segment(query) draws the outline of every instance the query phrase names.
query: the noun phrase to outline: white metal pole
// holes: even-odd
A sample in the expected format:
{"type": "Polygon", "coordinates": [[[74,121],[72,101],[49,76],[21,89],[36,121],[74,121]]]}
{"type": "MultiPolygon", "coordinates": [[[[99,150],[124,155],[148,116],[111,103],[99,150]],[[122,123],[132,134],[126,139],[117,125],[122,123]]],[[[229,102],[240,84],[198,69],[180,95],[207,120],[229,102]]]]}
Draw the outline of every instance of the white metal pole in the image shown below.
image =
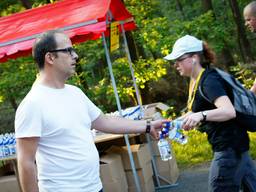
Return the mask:
{"type": "MultiPolygon", "coordinates": [[[[104,33],[103,31],[102,36],[103,41],[105,52],[105,53],[108,65],[109,71],[111,77],[112,85],[114,89],[115,96],[118,109],[120,116],[122,116],[121,106],[120,101],[118,94],[116,85],[112,69],[112,67],[109,53],[104,33]]],[[[139,178],[137,174],[134,162],[129,141],[129,137],[126,133],[124,136],[128,151],[128,153],[132,170],[136,187],[137,191],[137,192],[141,192],[141,190],[139,178]]]]}

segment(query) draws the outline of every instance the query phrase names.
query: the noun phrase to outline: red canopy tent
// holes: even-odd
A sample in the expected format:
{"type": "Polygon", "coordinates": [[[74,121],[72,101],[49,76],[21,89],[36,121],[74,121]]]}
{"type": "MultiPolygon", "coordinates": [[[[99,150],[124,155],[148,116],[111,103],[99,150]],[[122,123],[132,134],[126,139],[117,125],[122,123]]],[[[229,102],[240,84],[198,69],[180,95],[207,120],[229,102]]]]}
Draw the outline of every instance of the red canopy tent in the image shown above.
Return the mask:
{"type": "Polygon", "coordinates": [[[41,33],[47,30],[56,29],[63,29],[69,36],[73,43],[77,43],[96,39],[100,37],[102,32],[107,32],[107,24],[106,20],[125,21],[124,27],[125,31],[134,29],[136,27],[131,15],[120,0],[64,0],[55,3],[32,9],[23,12],[0,18],[0,62],[4,62],[8,59],[27,55],[31,53],[31,50],[34,39],[41,33]]]}

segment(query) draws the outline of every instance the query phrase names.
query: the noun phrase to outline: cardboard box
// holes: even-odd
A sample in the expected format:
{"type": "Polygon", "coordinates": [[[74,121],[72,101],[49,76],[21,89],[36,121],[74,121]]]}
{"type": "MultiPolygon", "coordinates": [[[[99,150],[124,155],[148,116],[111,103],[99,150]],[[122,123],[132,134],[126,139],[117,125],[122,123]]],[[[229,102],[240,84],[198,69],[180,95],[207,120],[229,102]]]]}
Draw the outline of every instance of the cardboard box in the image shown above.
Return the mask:
{"type": "Polygon", "coordinates": [[[104,192],[113,192],[111,191],[120,192],[124,192],[128,190],[128,187],[124,170],[122,163],[121,156],[117,154],[111,153],[113,154],[108,154],[101,157],[100,160],[100,176],[103,186],[104,192]]]}
{"type": "Polygon", "coordinates": [[[154,103],[142,106],[144,107],[144,119],[152,119],[156,119],[156,117],[154,118],[154,115],[158,112],[165,111],[169,109],[169,106],[163,103],[159,102],[158,103],[154,103]]]}
{"type": "MultiPolygon", "coordinates": [[[[131,149],[136,169],[142,168],[144,164],[151,161],[151,157],[147,144],[138,144],[136,145],[131,145],[131,149]]],[[[126,146],[121,147],[117,146],[111,146],[107,151],[107,153],[116,153],[121,155],[124,168],[124,170],[131,170],[130,159],[129,160],[128,150],[126,146]]]]}
{"type": "Polygon", "coordinates": [[[113,154],[108,154],[101,157],[100,160],[100,173],[101,181],[104,183],[112,182],[113,181],[120,180],[120,178],[125,176],[125,175],[121,158],[121,156],[117,154],[111,153],[113,154]]]}
{"type": "MultiPolygon", "coordinates": [[[[159,142],[156,140],[151,140],[150,142],[153,155],[155,156],[159,156],[160,158],[160,154],[157,143],[159,142]]],[[[171,148],[172,156],[175,156],[174,150],[173,149],[172,144],[173,143],[169,142],[171,148]]]]}
{"type": "MultiPolygon", "coordinates": [[[[147,162],[144,166],[143,168],[139,169],[136,170],[137,174],[139,178],[139,180],[141,184],[145,184],[151,177],[152,180],[153,172],[151,162],[147,162]]],[[[125,171],[125,172],[127,180],[128,186],[135,186],[134,176],[132,170],[129,170],[125,171]]]]}
{"type": "MultiPolygon", "coordinates": [[[[141,190],[143,192],[155,192],[154,182],[153,181],[152,176],[149,180],[142,184],[140,184],[141,190]]],[[[129,186],[128,188],[128,192],[137,192],[136,186],[129,186]]]]}
{"type": "Polygon", "coordinates": [[[0,177],[0,189],[1,189],[0,191],[7,192],[19,192],[19,188],[17,180],[15,175],[10,175],[12,176],[4,176],[0,177]]]}
{"type": "Polygon", "coordinates": [[[128,187],[125,176],[122,178],[119,179],[121,180],[112,181],[114,182],[103,183],[103,191],[106,192],[126,192],[128,191],[128,187]]]}
{"type": "Polygon", "coordinates": [[[156,140],[151,140],[150,142],[153,155],[156,156],[160,156],[160,154],[157,143],[159,142],[156,140]]]}
{"type": "MultiPolygon", "coordinates": [[[[176,183],[177,179],[178,181],[179,174],[179,170],[176,161],[175,155],[173,155],[172,159],[171,159],[167,161],[162,161],[160,156],[158,156],[155,158],[156,162],[156,164],[158,172],[159,175],[165,177],[171,183],[176,183]]],[[[163,184],[168,184],[164,181],[160,180],[160,183],[163,184]]]]}

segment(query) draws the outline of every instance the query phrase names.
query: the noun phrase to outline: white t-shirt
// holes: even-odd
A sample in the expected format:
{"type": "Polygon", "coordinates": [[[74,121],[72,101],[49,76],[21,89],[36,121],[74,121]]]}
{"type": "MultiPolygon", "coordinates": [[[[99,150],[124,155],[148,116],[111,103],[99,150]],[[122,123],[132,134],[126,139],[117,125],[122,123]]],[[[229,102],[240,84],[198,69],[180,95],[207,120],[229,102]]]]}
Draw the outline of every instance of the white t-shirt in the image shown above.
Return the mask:
{"type": "Polygon", "coordinates": [[[102,187],[99,175],[99,156],[91,132],[91,122],[95,120],[100,114],[101,110],[93,104],[79,88],[66,84],[63,89],[55,89],[47,87],[37,83],[33,87],[21,103],[16,113],[15,122],[15,126],[16,138],[33,137],[40,137],[36,154],[36,158],[38,173],[38,183],[40,192],[98,192],[102,187]]]}

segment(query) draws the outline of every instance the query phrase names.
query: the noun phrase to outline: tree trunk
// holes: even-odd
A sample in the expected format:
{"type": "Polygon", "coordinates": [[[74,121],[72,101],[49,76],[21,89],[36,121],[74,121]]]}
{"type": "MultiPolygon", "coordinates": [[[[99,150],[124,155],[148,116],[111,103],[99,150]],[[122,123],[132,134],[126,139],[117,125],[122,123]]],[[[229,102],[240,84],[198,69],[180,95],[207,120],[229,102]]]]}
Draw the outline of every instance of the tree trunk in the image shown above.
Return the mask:
{"type": "Polygon", "coordinates": [[[126,33],[125,31],[128,46],[132,62],[133,62],[137,60],[138,60],[139,56],[138,52],[138,48],[137,48],[133,37],[132,32],[128,31],[126,33]]]}
{"type": "MultiPolygon", "coordinates": [[[[225,46],[221,51],[220,56],[217,62],[222,65],[221,66],[221,67],[228,68],[228,67],[233,65],[235,64],[234,59],[230,51],[227,47],[228,46],[225,46]]],[[[214,11],[213,7],[212,0],[202,0],[202,8],[204,12],[212,11],[213,13],[214,19],[216,20],[215,12],[214,11]]],[[[227,43],[224,38],[224,41],[223,39],[224,45],[228,45],[227,44],[227,43]]]]}
{"type": "Polygon", "coordinates": [[[20,0],[23,6],[27,9],[31,9],[32,7],[32,5],[30,1],[28,0],[20,0]]]}
{"type": "Polygon", "coordinates": [[[212,3],[212,0],[202,0],[202,4],[203,12],[208,12],[210,9],[213,13],[213,15],[215,19],[215,15],[212,3]]]}
{"type": "Polygon", "coordinates": [[[185,21],[186,18],[185,13],[184,13],[182,4],[181,4],[180,0],[176,0],[177,9],[180,11],[182,16],[185,21]]]}
{"type": "Polygon", "coordinates": [[[246,34],[245,29],[243,24],[241,14],[238,5],[237,0],[229,0],[230,6],[232,10],[232,15],[233,13],[234,20],[237,26],[237,29],[239,41],[241,44],[241,53],[243,53],[244,57],[244,62],[251,62],[253,59],[253,57],[250,44],[245,34],[246,34]]]}
{"type": "Polygon", "coordinates": [[[12,108],[13,106],[14,111],[16,111],[18,107],[17,103],[14,97],[10,96],[9,101],[10,101],[12,108]]]}

